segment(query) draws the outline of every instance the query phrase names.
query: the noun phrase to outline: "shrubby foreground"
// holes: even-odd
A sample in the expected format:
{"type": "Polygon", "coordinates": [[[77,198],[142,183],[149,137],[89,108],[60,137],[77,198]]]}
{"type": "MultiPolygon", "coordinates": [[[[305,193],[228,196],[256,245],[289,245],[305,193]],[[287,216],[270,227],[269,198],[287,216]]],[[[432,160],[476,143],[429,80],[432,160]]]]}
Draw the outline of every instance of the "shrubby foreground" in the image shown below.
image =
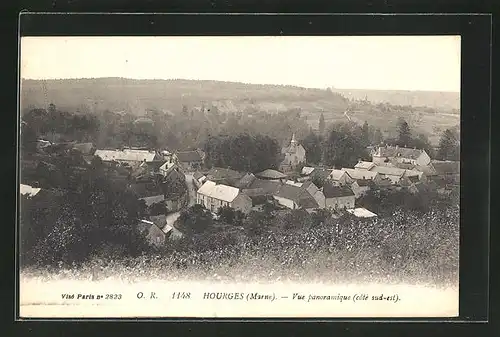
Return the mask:
{"type": "Polygon", "coordinates": [[[423,214],[419,212],[397,211],[391,217],[362,220],[349,216],[338,219],[295,211],[275,216],[275,221],[283,221],[282,227],[261,227],[259,231],[245,226],[233,226],[223,231],[207,231],[176,242],[172,242],[161,249],[149,251],[135,257],[104,255],[94,255],[84,262],[42,268],[33,266],[24,268],[23,272],[25,276],[102,279],[118,277],[128,280],[141,279],[188,280],[218,280],[236,282],[290,281],[297,282],[372,282],[445,285],[456,285],[458,280],[459,208],[450,206],[443,209],[432,208],[423,214]],[[291,228],[285,220],[297,220],[301,217],[306,220],[301,228],[291,228]]]}

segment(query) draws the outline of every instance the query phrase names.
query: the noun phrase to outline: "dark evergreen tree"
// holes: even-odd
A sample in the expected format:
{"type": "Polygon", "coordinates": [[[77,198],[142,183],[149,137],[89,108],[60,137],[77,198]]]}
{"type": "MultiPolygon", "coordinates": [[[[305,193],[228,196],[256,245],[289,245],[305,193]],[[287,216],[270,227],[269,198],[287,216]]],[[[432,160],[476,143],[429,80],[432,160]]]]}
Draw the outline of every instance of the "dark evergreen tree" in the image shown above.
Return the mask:
{"type": "Polygon", "coordinates": [[[458,132],[452,129],[446,129],[443,133],[440,139],[438,152],[436,157],[441,160],[451,160],[458,161],[460,157],[460,141],[459,137],[458,132]]]}
{"type": "Polygon", "coordinates": [[[311,131],[301,143],[306,151],[306,162],[309,164],[317,164],[321,163],[322,157],[322,149],[321,145],[322,141],[322,137],[317,135],[311,131]]]}
{"type": "Polygon", "coordinates": [[[325,119],[323,113],[321,113],[319,120],[319,131],[320,135],[323,135],[325,131],[325,119]]]}
{"type": "Polygon", "coordinates": [[[410,145],[412,141],[412,137],[410,128],[408,124],[405,120],[401,120],[399,124],[399,132],[397,141],[399,146],[404,147],[410,146],[410,145]]]}

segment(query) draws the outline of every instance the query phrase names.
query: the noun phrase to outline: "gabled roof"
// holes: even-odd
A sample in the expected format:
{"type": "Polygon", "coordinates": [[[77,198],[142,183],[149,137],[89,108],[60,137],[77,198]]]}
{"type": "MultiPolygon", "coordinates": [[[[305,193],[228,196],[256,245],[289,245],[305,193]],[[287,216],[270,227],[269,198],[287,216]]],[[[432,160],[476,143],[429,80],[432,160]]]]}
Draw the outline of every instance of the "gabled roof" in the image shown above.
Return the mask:
{"type": "Polygon", "coordinates": [[[363,179],[371,179],[373,180],[378,174],[379,173],[371,171],[365,170],[354,169],[346,168],[342,168],[342,170],[346,172],[351,178],[356,180],[363,179]]]}
{"type": "Polygon", "coordinates": [[[236,198],[240,192],[238,188],[233,187],[216,183],[211,181],[207,181],[198,189],[197,193],[210,197],[220,200],[228,202],[232,202],[236,198]]]}
{"type": "Polygon", "coordinates": [[[315,169],[316,168],[312,167],[304,166],[302,169],[301,173],[302,175],[306,175],[306,176],[311,174],[315,169]]]}
{"type": "Polygon", "coordinates": [[[256,177],[270,179],[282,179],[288,177],[284,174],[276,170],[271,169],[267,169],[263,171],[256,174],[255,175],[256,177]]]}
{"type": "Polygon", "coordinates": [[[411,169],[406,169],[405,172],[405,176],[410,177],[419,177],[421,176],[423,172],[417,171],[419,170],[411,169]]]}
{"type": "Polygon", "coordinates": [[[35,188],[29,185],[21,184],[20,185],[20,193],[21,195],[25,195],[29,197],[33,197],[34,196],[40,192],[41,188],[35,188]]]}
{"type": "Polygon", "coordinates": [[[182,162],[191,162],[202,161],[202,157],[200,153],[197,151],[184,151],[180,152],[177,152],[176,155],[179,161],[182,162]]]}
{"type": "MultiPolygon", "coordinates": [[[[165,160],[161,160],[159,161],[153,161],[144,163],[141,165],[144,165],[150,170],[155,172],[160,170],[159,169],[165,166],[168,166],[169,163],[164,161],[165,160]]],[[[173,163],[171,163],[172,165],[173,167],[173,163]]]]}
{"type": "Polygon", "coordinates": [[[214,167],[207,171],[205,175],[209,180],[213,180],[213,181],[226,179],[233,180],[238,180],[242,178],[245,174],[245,173],[226,168],[214,167]]]}
{"type": "Polygon", "coordinates": [[[357,217],[363,217],[365,218],[374,217],[378,216],[376,214],[364,208],[357,208],[353,209],[348,209],[347,211],[357,217]]]}
{"type": "Polygon", "coordinates": [[[387,146],[383,147],[379,147],[376,152],[375,155],[383,157],[399,157],[411,159],[417,159],[424,151],[425,150],[401,147],[391,146],[387,146]]]}
{"type": "Polygon", "coordinates": [[[359,169],[364,169],[369,170],[375,166],[376,165],[372,162],[362,161],[360,161],[353,167],[359,169]]]}
{"type": "Polygon", "coordinates": [[[297,203],[299,207],[306,209],[314,208],[318,208],[320,206],[319,205],[316,199],[308,193],[305,193],[300,196],[298,203],[297,203]]]}
{"type": "Polygon", "coordinates": [[[265,180],[261,179],[255,179],[250,185],[247,189],[258,189],[262,190],[264,194],[268,194],[270,195],[278,191],[282,184],[278,181],[265,180]]]}
{"type": "Polygon", "coordinates": [[[371,168],[370,172],[377,172],[384,175],[398,176],[401,177],[405,174],[405,170],[400,168],[385,166],[375,166],[371,168]]]}
{"type": "Polygon", "coordinates": [[[304,188],[292,185],[286,184],[282,184],[279,189],[274,195],[274,196],[283,198],[291,200],[295,202],[299,207],[308,208],[315,208],[319,207],[318,203],[311,194],[307,192],[304,188]]]}
{"type": "Polygon", "coordinates": [[[279,187],[278,191],[274,194],[275,196],[284,198],[298,202],[302,193],[306,193],[308,194],[305,190],[299,187],[291,185],[285,184],[284,184],[279,187]]]}
{"type": "Polygon", "coordinates": [[[116,150],[96,150],[94,155],[100,157],[104,161],[112,161],[116,160],[131,161],[136,161],[140,162],[147,161],[145,162],[153,161],[156,155],[155,151],[126,149],[122,151],[116,150]]]}
{"type": "Polygon", "coordinates": [[[330,174],[329,177],[329,179],[336,181],[340,180],[345,173],[346,175],[346,172],[342,170],[333,169],[330,174]]]}
{"type": "Polygon", "coordinates": [[[341,186],[335,186],[331,184],[325,184],[323,187],[323,193],[325,196],[325,198],[334,198],[339,197],[354,196],[354,195],[353,191],[349,188],[341,186]]]}
{"type": "Polygon", "coordinates": [[[253,182],[256,178],[252,173],[246,173],[235,185],[235,187],[240,188],[248,188],[253,182]]]}

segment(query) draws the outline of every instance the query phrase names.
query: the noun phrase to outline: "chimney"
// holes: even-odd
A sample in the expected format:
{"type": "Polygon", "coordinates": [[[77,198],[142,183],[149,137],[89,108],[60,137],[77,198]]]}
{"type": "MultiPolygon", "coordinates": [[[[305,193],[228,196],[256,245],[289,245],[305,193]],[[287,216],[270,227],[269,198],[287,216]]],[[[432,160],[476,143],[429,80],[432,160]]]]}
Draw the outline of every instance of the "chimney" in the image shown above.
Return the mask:
{"type": "Polygon", "coordinates": [[[397,145],[394,147],[397,149],[400,147],[397,145]]]}

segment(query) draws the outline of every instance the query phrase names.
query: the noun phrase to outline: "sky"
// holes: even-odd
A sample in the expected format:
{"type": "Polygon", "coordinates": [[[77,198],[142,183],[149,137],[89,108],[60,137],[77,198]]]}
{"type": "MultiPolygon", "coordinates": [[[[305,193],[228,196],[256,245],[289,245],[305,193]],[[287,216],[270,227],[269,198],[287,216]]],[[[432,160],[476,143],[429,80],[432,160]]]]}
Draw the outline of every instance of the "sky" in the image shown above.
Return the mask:
{"type": "Polygon", "coordinates": [[[292,85],[310,88],[368,89],[391,90],[460,91],[460,36],[375,36],[363,37],[359,36],[249,37],[229,37],[23,37],[21,41],[21,77],[32,79],[119,77],[138,79],[177,79],[214,80],[260,84],[292,85]]]}

